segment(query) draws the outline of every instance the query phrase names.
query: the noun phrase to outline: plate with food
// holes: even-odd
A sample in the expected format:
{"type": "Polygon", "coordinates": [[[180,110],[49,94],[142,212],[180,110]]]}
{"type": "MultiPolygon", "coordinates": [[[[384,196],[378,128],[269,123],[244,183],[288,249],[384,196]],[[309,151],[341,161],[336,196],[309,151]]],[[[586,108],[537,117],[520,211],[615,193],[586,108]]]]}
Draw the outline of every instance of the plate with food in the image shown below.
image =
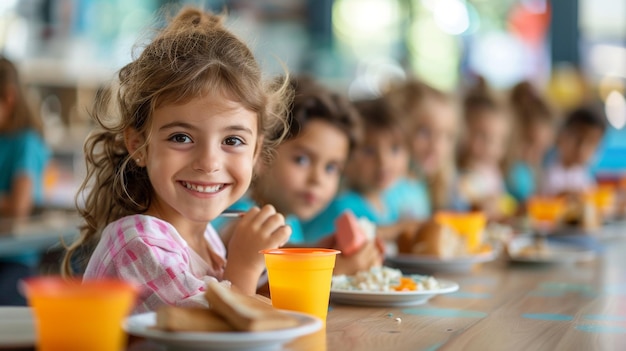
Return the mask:
{"type": "Polygon", "coordinates": [[[36,336],[32,311],[30,307],[6,306],[2,306],[0,309],[0,349],[11,348],[21,348],[34,347],[36,340],[36,336]]]}
{"type": "Polygon", "coordinates": [[[506,250],[510,260],[514,262],[539,263],[570,263],[590,260],[594,258],[596,253],[593,249],[582,245],[578,245],[571,243],[553,240],[544,237],[534,236],[521,236],[515,238],[508,243],[506,250]]]}
{"type": "Polygon", "coordinates": [[[313,333],[322,328],[322,321],[310,315],[295,312],[283,311],[287,315],[293,317],[298,323],[292,327],[274,330],[250,332],[240,331],[206,332],[195,332],[169,331],[157,329],[157,312],[150,312],[129,317],[124,324],[124,328],[129,334],[145,338],[154,342],[176,350],[252,350],[279,349],[281,345],[289,342],[299,337],[313,333]]]}
{"type": "Polygon", "coordinates": [[[374,267],[368,271],[360,272],[352,276],[342,275],[333,277],[331,288],[331,301],[338,303],[369,306],[405,306],[422,304],[437,295],[454,292],[459,289],[459,285],[454,282],[435,278],[431,276],[417,275],[403,275],[400,270],[382,266],[384,267],[374,267]]]}
{"type": "Polygon", "coordinates": [[[477,228],[473,234],[461,234],[452,226],[436,221],[429,221],[424,224],[414,233],[403,233],[397,240],[398,255],[387,257],[388,264],[407,273],[461,272],[470,271],[474,264],[491,261],[498,257],[497,242],[491,243],[487,238],[485,228],[477,228]]]}
{"type": "Polygon", "coordinates": [[[131,316],[127,318],[123,326],[127,333],[147,339],[175,350],[260,350],[275,349],[299,337],[316,332],[323,327],[323,323],[319,318],[306,314],[275,309],[268,303],[259,298],[244,295],[231,290],[216,282],[210,282],[205,297],[212,308],[165,306],[156,311],[131,316]]]}

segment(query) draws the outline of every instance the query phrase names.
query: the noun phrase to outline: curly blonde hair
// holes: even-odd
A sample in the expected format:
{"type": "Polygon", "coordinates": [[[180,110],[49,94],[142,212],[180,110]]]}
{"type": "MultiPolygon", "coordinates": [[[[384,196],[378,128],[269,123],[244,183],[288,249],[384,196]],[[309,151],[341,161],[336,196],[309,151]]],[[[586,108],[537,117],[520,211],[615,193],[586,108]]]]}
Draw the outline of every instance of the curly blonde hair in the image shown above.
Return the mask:
{"type": "Polygon", "coordinates": [[[91,114],[99,128],[86,139],[84,150],[86,156],[87,174],[77,195],[77,204],[84,197],[84,206],[79,211],[84,220],[78,239],[68,247],[63,261],[62,272],[65,276],[73,275],[72,263],[84,268],[99,240],[102,231],[106,225],[125,216],[145,212],[149,207],[154,195],[146,170],[135,164],[124,143],[124,131],[131,128],[144,135],[146,141],[138,150],[144,149],[150,139],[151,119],[155,110],[163,105],[185,103],[194,98],[217,93],[237,102],[258,116],[259,135],[263,136],[261,150],[265,157],[284,136],[287,107],[291,93],[287,76],[283,81],[263,80],[261,70],[250,49],[239,39],[223,26],[223,16],[208,13],[196,8],[184,7],[156,36],[144,49],[140,55],[118,72],[119,88],[114,96],[108,89],[98,93],[91,114]],[[79,253],[78,261],[73,262],[73,255],[79,253]],[[117,111],[109,109],[112,101],[117,111]]]}

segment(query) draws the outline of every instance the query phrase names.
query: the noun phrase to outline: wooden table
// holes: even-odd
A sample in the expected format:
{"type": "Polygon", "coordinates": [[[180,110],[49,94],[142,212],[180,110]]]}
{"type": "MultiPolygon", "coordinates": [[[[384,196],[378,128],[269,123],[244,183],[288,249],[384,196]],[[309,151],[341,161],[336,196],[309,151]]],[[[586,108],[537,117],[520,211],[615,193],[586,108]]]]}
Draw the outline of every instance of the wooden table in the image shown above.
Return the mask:
{"type": "MultiPolygon", "coordinates": [[[[599,242],[606,248],[595,260],[581,263],[558,265],[511,264],[504,258],[476,267],[470,273],[434,275],[458,282],[461,287],[457,293],[437,296],[424,305],[401,308],[377,307],[362,307],[332,304],[328,317],[326,330],[299,339],[285,346],[285,350],[428,350],[613,350],[626,350],[626,226],[622,236],[618,234],[623,228],[613,228],[611,239],[599,242]]],[[[159,346],[146,341],[133,345],[132,350],[164,350],[159,346]]]]}

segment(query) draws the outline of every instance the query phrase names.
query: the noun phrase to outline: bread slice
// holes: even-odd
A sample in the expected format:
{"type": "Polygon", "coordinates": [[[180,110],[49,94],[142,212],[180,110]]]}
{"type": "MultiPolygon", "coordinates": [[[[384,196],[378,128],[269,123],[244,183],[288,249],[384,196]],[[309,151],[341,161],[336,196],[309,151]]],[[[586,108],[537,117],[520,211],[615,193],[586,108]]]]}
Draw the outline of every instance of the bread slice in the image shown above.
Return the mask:
{"type": "Polygon", "coordinates": [[[156,328],[160,330],[179,332],[223,332],[235,330],[227,321],[209,309],[200,307],[195,308],[171,306],[163,306],[156,311],[156,328]]]}
{"type": "Polygon", "coordinates": [[[439,224],[435,222],[431,222],[421,228],[416,237],[416,240],[412,248],[413,253],[422,254],[433,255],[443,259],[447,259],[462,255],[465,250],[465,246],[461,237],[455,233],[453,229],[447,226],[439,224]]]}
{"type": "Polygon", "coordinates": [[[205,297],[209,303],[210,309],[230,323],[235,329],[243,331],[258,331],[282,329],[296,326],[299,322],[295,317],[275,309],[271,305],[256,298],[235,292],[212,280],[208,285],[205,297]]]}

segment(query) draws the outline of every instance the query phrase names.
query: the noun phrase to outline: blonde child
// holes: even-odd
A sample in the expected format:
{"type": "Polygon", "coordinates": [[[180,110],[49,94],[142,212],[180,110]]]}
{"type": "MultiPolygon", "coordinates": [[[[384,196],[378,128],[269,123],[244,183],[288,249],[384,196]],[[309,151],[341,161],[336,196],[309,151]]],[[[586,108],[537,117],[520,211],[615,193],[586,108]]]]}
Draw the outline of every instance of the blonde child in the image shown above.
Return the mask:
{"type": "MultiPolygon", "coordinates": [[[[42,123],[30,109],[22,92],[18,71],[12,62],[0,56],[0,218],[22,218],[31,214],[35,206],[43,200],[43,175],[49,156],[49,150],[44,141],[43,136],[42,123]]],[[[17,281],[33,274],[39,261],[39,254],[33,251],[23,253],[0,260],[0,286],[4,287],[0,298],[0,305],[25,305],[26,301],[17,290],[17,281]]]]}
{"type": "Polygon", "coordinates": [[[512,90],[510,96],[510,103],[514,117],[513,128],[516,132],[512,136],[512,143],[506,167],[506,186],[509,193],[520,203],[525,203],[529,197],[538,192],[540,183],[544,159],[554,140],[554,116],[548,104],[529,82],[524,81],[517,84],[512,90]]]}
{"type": "Polygon", "coordinates": [[[603,138],[606,128],[605,118],[601,113],[590,107],[581,107],[568,113],[557,138],[556,147],[557,154],[556,159],[546,167],[542,187],[542,193],[549,195],[567,195],[582,194],[595,186],[595,181],[590,169],[589,164],[596,152],[603,138]]]}
{"type": "Polygon", "coordinates": [[[88,174],[82,186],[83,191],[88,191],[81,214],[85,220],[80,237],[69,249],[64,259],[64,274],[70,275],[73,254],[79,252],[89,259],[84,274],[84,279],[115,277],[135,282],[142,287],[135,312],[151,311],[165,304],[190,306],[206,304],[202,295],[209,280],[227,280],[247,294],[255,293],[258,280],[265,266],[259,250],[279,247],[288,241],[290,229],[272,206],[255,207],[243,215],[228,245],[228,263],[225,259],[225,249],[210,222],[245,193],[251,181],[254,163],[272,140],[275,128],[284,123],[285,95],[288,91],[288,85],[264,84],[259,67],[248,47],[223,27],[222,18],[193,8],[183,8],[134,61],[122,68],[119,74],[120,89],[116,97],[118,116],[107,114],[107,96],[100,96],[93,115],[100,128],[87,138],[85,149],[88,174]]]}
{"type": "Polygon", "coordinates": [[[455,158],[455,149],[459,132],[459,121],[457,108],[453,97],[426,84],[415,79],[410,79],[402,84],[391,89],[387,95],[397,114],[403,115],[407,120],[407,125],[409,132],[409,141],[411,149],[412,169],[413,176],[418,180],[424,180],[427,186],[431,211],[451,209],[455,208],[456,201],[455,186],[456,173],[455,158]]]}
{"type": "Polygon", "coordinates": [[[502,170],[503,164],[508,147],[511,125],[510,117],[505,109],[489,91],[484,80],[480,79],[477,86],[466,95],[464,103],[465,133],[462,137],[459,147],[459,178],[458,182],[460,199],[471,209],[482,210],[492,219],[501,219],[505,214],[503,202],[507,195],[502,170]]]}
{"type": "MultiPolygon", "coordinates": [[[[364,217],[378,226],[377,235],[381,240],[392,240],[404,230],[417,227],[417,220],[402,218],[404,203],[398,201],[397,193],[393,187],[407,175],[409,160],[409,154],[406,131],[401,119],[393,113],[391,106],[385,98],[379,98],[374,100],[358,101],[355,104],[363,119],[365,134],[363,142],[359,145],[349,159],[344,173],[346,189],[334,199],[324,211],[304,226],[306,235],[321,235],[335,232],[334,222],[343,212],[349,209],[358,217],[364,217]]],[[[406,192],[415,193],[419,192],[411,189],[406,192]]]]}
{"type": "MultiPolygon", "coordinates": [[[[277,148],[270,162],[258,164],[258,175],[254,181],[248,197],[243,198],[230,208],[238,210],[245,210],[256,204],[271,204],[276,207],[277,211],[284,214],[287,222],[293,229],[289,244],[300,246],[333,246],[332,237],[326,238],[321,235],[314,235],[302,231],[302,222],[309,220],[318,214],[326,207],[336,194],[344,167],[349,154],[360,138],[361,128],[358,114],[350,102],[342,96],[332,93],[308,77],[302,77],[291,82],[295,92],[289,115],[289,126],[286,138],[277,148]]],[[[382,257],[375,244],[372,242],[350,257],[338,255],[334,274],[352,274],[359,270],[367,269],[372,265],[381,263],[382,257]]],[[[230,224],[220,224],[228,234],[230,224]]]]}

